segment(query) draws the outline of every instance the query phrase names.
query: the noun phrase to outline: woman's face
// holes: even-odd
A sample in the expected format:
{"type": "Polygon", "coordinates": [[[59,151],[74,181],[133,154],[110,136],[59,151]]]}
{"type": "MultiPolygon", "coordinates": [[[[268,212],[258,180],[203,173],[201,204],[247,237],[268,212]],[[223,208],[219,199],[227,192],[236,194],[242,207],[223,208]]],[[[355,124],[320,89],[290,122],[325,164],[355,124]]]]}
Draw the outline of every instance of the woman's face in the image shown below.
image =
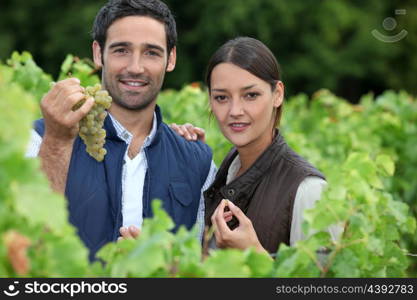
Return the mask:
{"type": "Polygon", "coordinates": [[[231,63],[221,63],[212,70],[211,77],[210,104],[213,112],[218,122],[220,128],[224,136],[239,149],[247,148],[257,150],[262,150],[270,144],[272,139],[273,117],[273,110],[282,104],[284,88],[282,82],[279,81],[274,91],[271,90],[271,85],[267,82],[255,76],[249,72],[231,63]]]}

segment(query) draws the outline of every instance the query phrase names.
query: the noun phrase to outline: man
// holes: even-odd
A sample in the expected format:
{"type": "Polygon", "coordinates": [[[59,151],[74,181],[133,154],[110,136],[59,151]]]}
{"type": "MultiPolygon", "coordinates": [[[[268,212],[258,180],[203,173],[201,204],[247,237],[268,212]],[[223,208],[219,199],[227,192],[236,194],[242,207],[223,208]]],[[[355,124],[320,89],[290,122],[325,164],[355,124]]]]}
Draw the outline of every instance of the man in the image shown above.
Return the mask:
{"type": "Polygon", "coordinates": [[[95,65],[102,67],[102,85],[114,99],[104,125],[107,134],[105,147],[108,152],[103,162],[97,162],[86,153],[84,144],[78,136],[78,122],[86,115],[93,105],[92,99],[88,99],[78,110],[72,112],[72,107],[84,97],[83,90],[78,79],[70,78],[57,83],[41,101],[41,110],[44,118],[36,121],[28,156],[40,156],[42,168],[49,179],[54,190],[66,195],[69,205],[70,222],[77,227],[79,235],[90,250],[90,259],[94,259],[94,255],[105,243],[116,240],[120,234],[125,238],[136,237],[143,217],[151,217],[150,201],[159,197],[163,202],[163,206],[173,219],[178,229],[179,224],[191,228],[198,218],[201,234],[204,223],[204,202],[202,193],[212,182],[215,171],[210,148],[201,142],[189,142],[173,132],[162,120],[160,109],[156,104],[157,96],[161,88],[165,73],[173,70],[176,62],[176,25],[171,13],[166,5],[158,0],[110,0],[99,12],[95,20],[92,34],[94,40],[92,46],[95,65]]]}

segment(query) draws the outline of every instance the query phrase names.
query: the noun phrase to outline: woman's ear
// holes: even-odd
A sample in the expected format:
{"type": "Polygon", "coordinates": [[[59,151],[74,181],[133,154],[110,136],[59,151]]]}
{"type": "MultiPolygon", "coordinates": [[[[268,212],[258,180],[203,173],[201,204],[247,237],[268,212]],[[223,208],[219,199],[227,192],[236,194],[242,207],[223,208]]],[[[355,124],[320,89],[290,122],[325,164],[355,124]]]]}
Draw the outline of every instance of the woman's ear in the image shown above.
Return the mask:
{"type": "Polygon", "coordinates": [[[92,45],[93,54],[94,64],[95,62],[96,67],[101,68],[102,66],[102,55],[101,48],[98,42],[96,41],[94,41],[92,45]]]}
{"type": "Polygon", "coordinates": [[[276,107],[276,108],[281,106],[284,99],[285,86],[284,85],[282,81],[277,81],[275,88],[275,89],[273,92],[273,106],[276,107]]]}

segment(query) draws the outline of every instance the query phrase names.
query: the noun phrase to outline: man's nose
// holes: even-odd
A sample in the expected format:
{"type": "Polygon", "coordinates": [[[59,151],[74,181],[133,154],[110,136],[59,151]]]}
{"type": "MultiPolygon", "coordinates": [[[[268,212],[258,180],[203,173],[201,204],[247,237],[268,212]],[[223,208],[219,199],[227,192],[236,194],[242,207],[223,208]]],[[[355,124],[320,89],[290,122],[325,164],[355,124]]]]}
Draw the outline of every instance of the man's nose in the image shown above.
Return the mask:
{"type": "Polygon", "coordinates": [[[140,55],[141,54],[135,54],[133,55],[132,55],[131,59],[126,69],[127,69],[128,72],[136,74],[139,74],[144,72],[144,68],[143,61],[140,55]]]}

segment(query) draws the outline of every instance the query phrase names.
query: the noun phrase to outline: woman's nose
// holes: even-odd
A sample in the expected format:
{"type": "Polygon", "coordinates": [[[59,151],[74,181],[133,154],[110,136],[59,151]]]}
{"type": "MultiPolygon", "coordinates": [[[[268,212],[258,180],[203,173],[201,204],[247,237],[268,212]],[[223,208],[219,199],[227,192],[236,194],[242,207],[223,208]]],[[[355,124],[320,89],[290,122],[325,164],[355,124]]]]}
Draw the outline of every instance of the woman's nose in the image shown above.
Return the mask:
{"type": "Polygon", "coordinates": [[[243,108],[243,104],[241,100],[239,99],[232,99],[230,108],[230,112],[229,112],[232,117],[234,117],[242,115],[244,110],[243,108]]]}

